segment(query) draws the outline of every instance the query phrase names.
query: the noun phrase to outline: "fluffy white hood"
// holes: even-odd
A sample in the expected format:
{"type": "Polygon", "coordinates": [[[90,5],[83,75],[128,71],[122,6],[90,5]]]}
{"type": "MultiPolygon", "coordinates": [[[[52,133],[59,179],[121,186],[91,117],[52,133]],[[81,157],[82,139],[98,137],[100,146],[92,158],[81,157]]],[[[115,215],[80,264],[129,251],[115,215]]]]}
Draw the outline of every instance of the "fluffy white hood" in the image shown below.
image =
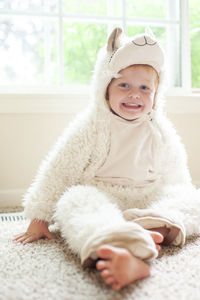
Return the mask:
{"type": "Polygon", "coordinates": [[[163,81],[164,65],[164,53],[162,48],[149,29],[145,33],[137,35],[131,38],[124,36],[121,28],[115,28],[109,37],[106,45],[99,51],[97,61],[95,67],[93,79],[92,89],[92,93],[95,102],[99,109],[104,109],[107,113],[109,110],[106,99],[106,91],[109,84],[112,79],[120,77],[119,71],[131,65],[138,64],[150,65],[157,71],[159,78],[159,83],[155,103],[154,109],[156,110],[159,106],[163,106],[160,100],[158,102],[157,100],[161,90],[161,86],[163,81]]]}

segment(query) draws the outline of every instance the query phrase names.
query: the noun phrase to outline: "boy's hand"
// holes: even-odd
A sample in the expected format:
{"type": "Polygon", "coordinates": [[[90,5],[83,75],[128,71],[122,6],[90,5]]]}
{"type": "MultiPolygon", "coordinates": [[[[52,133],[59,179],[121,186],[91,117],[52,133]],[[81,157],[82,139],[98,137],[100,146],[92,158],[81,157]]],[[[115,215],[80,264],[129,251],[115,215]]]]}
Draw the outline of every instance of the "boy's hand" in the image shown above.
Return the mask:
{"type": "Polygon", "coordinates": [[[46,237],[49,239],[53,239],[54,238],[50,231],[49,231],[47,223],[44,221],[35,219],[33,220],[32,220],[26,232],[25,232],[14,237],[14,241],[22,243],[24,245],[40,239],[46,237]]]}

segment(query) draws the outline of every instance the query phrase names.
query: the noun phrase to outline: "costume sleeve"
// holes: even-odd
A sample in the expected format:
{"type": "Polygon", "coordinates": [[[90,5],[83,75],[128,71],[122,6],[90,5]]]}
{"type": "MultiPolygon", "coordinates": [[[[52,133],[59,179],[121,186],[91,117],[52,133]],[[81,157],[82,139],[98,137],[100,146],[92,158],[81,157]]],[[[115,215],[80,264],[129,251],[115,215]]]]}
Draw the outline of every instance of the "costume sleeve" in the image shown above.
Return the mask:
{"type": "Polygon", "coordinates": [[[75,185],[79,182],[80,178],[83,173],[84,169],[88,163],[92,149],[92,144],[94,139],[93,132],[92,121],[89,121],[88,112],[87,111],[77,116],[77,117],[64,132],[46,158],[42,163],[34,180],[24,197],[24,201],[23,201],[25,216],[30,219],[37,218],[51,223],[56,203],[69,186],[75,185]]]}

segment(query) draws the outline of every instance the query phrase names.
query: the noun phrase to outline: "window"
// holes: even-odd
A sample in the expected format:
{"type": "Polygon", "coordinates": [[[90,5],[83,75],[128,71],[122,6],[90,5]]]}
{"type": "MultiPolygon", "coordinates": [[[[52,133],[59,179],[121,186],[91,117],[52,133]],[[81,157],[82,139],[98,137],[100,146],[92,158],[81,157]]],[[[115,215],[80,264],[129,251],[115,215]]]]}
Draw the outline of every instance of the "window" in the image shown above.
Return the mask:
{"type": "MultiPolygon", "coordinates": [[[[187,16],[187,0],[70,0],[0,0],[0,61],[1,67],[0,71],[1,85],[8,86],[57,87],[61,88],[76,85],[87,85],[91,78],[98,50],[105,44],[109,32],[116,26],[121,26],[129,36],[143,32],[146,26],[150,26],[155,35],[161,42],[166,52],[167,62],[167,69],[169,86],[180,87],[191,80],[184,70],[183,64],[187,63],[189,69],[190,66],[189,48],[182,47],[181,37],[184,31],[189,29],[183,27],[182,12],[187,16]],[[184,52],[184,60],[179,54],[184,52]],[[181,7],[184,2],[186,6],[181,7]]],[[[200,45],[199,30],[200,11],[198,7],[198,0],[190,0],[191,40],[192,87],[200,88],[200,67],[197,69],[200,45]]]]}

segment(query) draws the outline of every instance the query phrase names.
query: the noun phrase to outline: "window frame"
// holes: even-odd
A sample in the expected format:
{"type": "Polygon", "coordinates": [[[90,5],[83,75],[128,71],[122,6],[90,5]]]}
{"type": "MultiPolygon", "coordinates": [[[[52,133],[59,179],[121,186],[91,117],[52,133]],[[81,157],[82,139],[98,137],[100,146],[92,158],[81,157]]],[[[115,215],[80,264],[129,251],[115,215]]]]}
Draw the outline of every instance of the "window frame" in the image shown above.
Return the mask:
{"type": "Polygon", "coordinates": [[[190,38],[190,34],[189,30],[190,26],[189,13],[189,0],[183,0],[181,1],[180,2],[180,11],[181,31],[181,66],[182,86],[183,90],[191,90],[192,92],[191,83],[191,65],[190,38]]]}

